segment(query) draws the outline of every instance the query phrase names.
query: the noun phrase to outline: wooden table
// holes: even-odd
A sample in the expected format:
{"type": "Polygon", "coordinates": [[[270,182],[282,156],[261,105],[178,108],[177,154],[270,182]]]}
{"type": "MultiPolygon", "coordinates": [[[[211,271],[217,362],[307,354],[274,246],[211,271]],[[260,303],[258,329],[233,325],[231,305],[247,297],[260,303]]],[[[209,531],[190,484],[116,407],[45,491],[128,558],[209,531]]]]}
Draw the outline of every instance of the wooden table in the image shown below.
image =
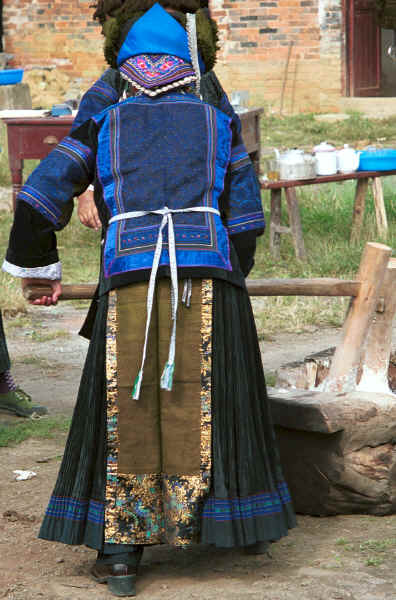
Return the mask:
{"type": "Polygon", "coordinates": [[[388,171],[359,171],[346,174],[337,174],[329,176],[319,176],[313,179],[305,180],[282,180],[274,182],[261,181],[261,189],[270,190],[271,196],[270,219],[270,250],[275,259],[280,257],[280,236],[287,233],[292,235],[296,257],[302,261],[306,260],[306,254],[301,224],[296,188],[303,186],[351,180],[356,180],[356,185],[352,223],[350,238],[351,242],[356,241],[359,237],[363,221],[366,195],[369,182],[371,179],[378,233],[385,238],[388,228],[382,188],[381,177],[396,175],[396,170],[388,171]],[[281,211],[282,189],[285,193],[290,227],[281,226],[281,211]]]}
{"type": "MultiPolygon", "coordinates": [[[[69,133],[74,117],[69,115],[62,117],[21,117],[4,118],[7,128],[9,161],[13,191],[13,204],[15,209],[16,198],[23,183],[23,169],[24,159],[44,159],[59,141],[69,133]]],[[[242,135],[248,152],[254,164],[257,174],[259,174],[260,156],[260,116],[264,109],[258,108],[239,114],[242,126],[242,135]]]]}
{"type": "Polygon", "coordinates": [[[243,113],[237,113],[241,121],[243,141],[253,163],[258,177],[260,174],[260,119],[264,109],[262,108],[258,108],[254,109],[251,109],[243,113]]]}
{"type": "Polygon", "coordinates": [[[7,126],[8,146],[9,161],[13,191],[13,205],[15,209],[16,198],[19,192],[23,182],[23,169],[24,159],[44,159],[52,149],[56,146],[59,141],[69,133],[74,117],[72,116],[65,116],[63,117],[43,117],[7,118],[3,119],[7,126]]]}

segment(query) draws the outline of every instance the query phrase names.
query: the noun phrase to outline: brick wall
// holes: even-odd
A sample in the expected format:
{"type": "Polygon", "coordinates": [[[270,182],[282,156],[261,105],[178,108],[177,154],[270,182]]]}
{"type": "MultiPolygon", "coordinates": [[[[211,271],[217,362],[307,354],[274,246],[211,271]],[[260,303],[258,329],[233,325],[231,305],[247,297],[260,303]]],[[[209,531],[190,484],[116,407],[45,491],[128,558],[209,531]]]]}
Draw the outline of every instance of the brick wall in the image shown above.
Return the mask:
{"type": "Polygon", "coordinates": [[[213,14],[219,24],[222,48],[216,70],[228,90],[240,89],[249,91],[252,104],[264,104],[270,109],[277,111],[281,108],[285,113],[306,110],[318,111],[337,110],[342,90],[341,80],[342,52],[342,15],[341,0],[212,0],[213,14]]]}
{"type": "Polygon", "coordinates": [[[102,72],[105,66],[101,50],[102,42],[99,26],[92,19],[91,0],[3,0],[4,51],[14,55],[13,65],[25,68],[28,78],[28,71],[46,68],[57,67],[61,73],[66,74],[72,86],[84,88],[97,78],[98,73],[102,72]]]}
{"type": "MultiPolygon", "coordinates": [[[[303,110],[336,110],[341,93],[341,67],[342,45],[341,0],[211,0],[211,8],[220,28],[221,50],[216,70],[228,92],[237,89],[249,90],[252,104],[265,104],[276,111],[281,107],[285,113],[303,110]]],[[[56,67],[70,79],[70,85],[84,90],[105,67],[101,51],[102,41],[98,25],[92,21],[91,0],[3,0],[4,36],[4,50],[15,55],[14,64],[28,70],[46,67],[56,67]]]]}

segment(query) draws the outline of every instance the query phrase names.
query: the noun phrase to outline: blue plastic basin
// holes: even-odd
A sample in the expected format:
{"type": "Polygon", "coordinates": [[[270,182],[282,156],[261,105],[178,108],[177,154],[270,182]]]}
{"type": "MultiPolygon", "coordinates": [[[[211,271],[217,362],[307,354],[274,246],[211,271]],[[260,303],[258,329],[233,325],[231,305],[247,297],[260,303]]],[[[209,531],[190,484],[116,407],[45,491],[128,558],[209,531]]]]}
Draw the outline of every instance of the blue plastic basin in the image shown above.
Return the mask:
{"type": "Polygon", "coordinates": [[[20,83],[22,81],[24,70],[22,69],[7,69],[3,70],[0,70],[0,85],[7,85],[20,83]]]}
{"type": "Polygon", "coordinates": [[[358,171],[379,171],[396,170],[396,149],[379,149],[381,150],[365,151],[361,151],[358,171]]]}

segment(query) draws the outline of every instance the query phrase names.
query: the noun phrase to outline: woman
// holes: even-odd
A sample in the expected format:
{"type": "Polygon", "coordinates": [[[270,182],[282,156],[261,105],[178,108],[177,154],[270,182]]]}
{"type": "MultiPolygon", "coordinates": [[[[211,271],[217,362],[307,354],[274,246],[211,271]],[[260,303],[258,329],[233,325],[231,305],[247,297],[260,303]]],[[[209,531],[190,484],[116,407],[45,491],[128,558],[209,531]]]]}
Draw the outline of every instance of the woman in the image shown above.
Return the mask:
{"type": "Polygon", "coordinates": [[[72,132],[35,170],[20,193],[4,269],[22,278],[22,283],[50,283],[53,292],[36,303],[55,304],[62,289],[54,231],[67,225],[73,198],[94,183],[95,201],[105,231],[96,315],[74,416],[59,476],[40,531],[41,538],[72,544],[85,544],[99,551],[92,573],[97,581],[107,582],[110,591],[117,596],[134,596],[137,569],[144,546],[168,542],[183,548],[196,541],[221,547],[239,546],[254,549],[281,538],[295,522],[287,486],[283,480],[268,405],[256,331],[244,279],[252,266],[257,236],[263,233],[264,223],[259,190],[253,168],[241,139],[238,118],[200,100],[201,73],[211,69],[215,61],[216,29],[208,14],[191,0],[184,0],[171,12],[149,1],[145,11],[126,1],[104,25],[106,57],[127,82],[125,99],[97,114],[72,132]]]}

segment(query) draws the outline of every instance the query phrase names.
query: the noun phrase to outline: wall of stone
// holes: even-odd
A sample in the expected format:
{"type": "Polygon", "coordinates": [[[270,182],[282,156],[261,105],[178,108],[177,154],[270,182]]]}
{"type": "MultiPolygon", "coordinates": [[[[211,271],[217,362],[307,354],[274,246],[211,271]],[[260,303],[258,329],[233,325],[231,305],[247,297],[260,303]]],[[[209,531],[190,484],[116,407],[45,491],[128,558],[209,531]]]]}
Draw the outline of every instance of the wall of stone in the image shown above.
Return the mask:
{"type": "MultiPolygon", "coordinates": [[[[216,71],[228,92],[235,90],[249,90],[251,105],[264,105],[275,111],[292,112],[337,110],[342,91],[342,63],[343,49],[341,0],[211,0],[211,9],[219,25],[221,40],[221,50],[216,71]]],[[[105,68],[101,50],[102,42],[99,25],[92,21],[91,0],[3,0],[4,50],[15,55],[13,65],[26,68],[25,81],[31,85],[33,106],[49,106],[66,97],[75,97],[90,85],[105,68]]]]}

